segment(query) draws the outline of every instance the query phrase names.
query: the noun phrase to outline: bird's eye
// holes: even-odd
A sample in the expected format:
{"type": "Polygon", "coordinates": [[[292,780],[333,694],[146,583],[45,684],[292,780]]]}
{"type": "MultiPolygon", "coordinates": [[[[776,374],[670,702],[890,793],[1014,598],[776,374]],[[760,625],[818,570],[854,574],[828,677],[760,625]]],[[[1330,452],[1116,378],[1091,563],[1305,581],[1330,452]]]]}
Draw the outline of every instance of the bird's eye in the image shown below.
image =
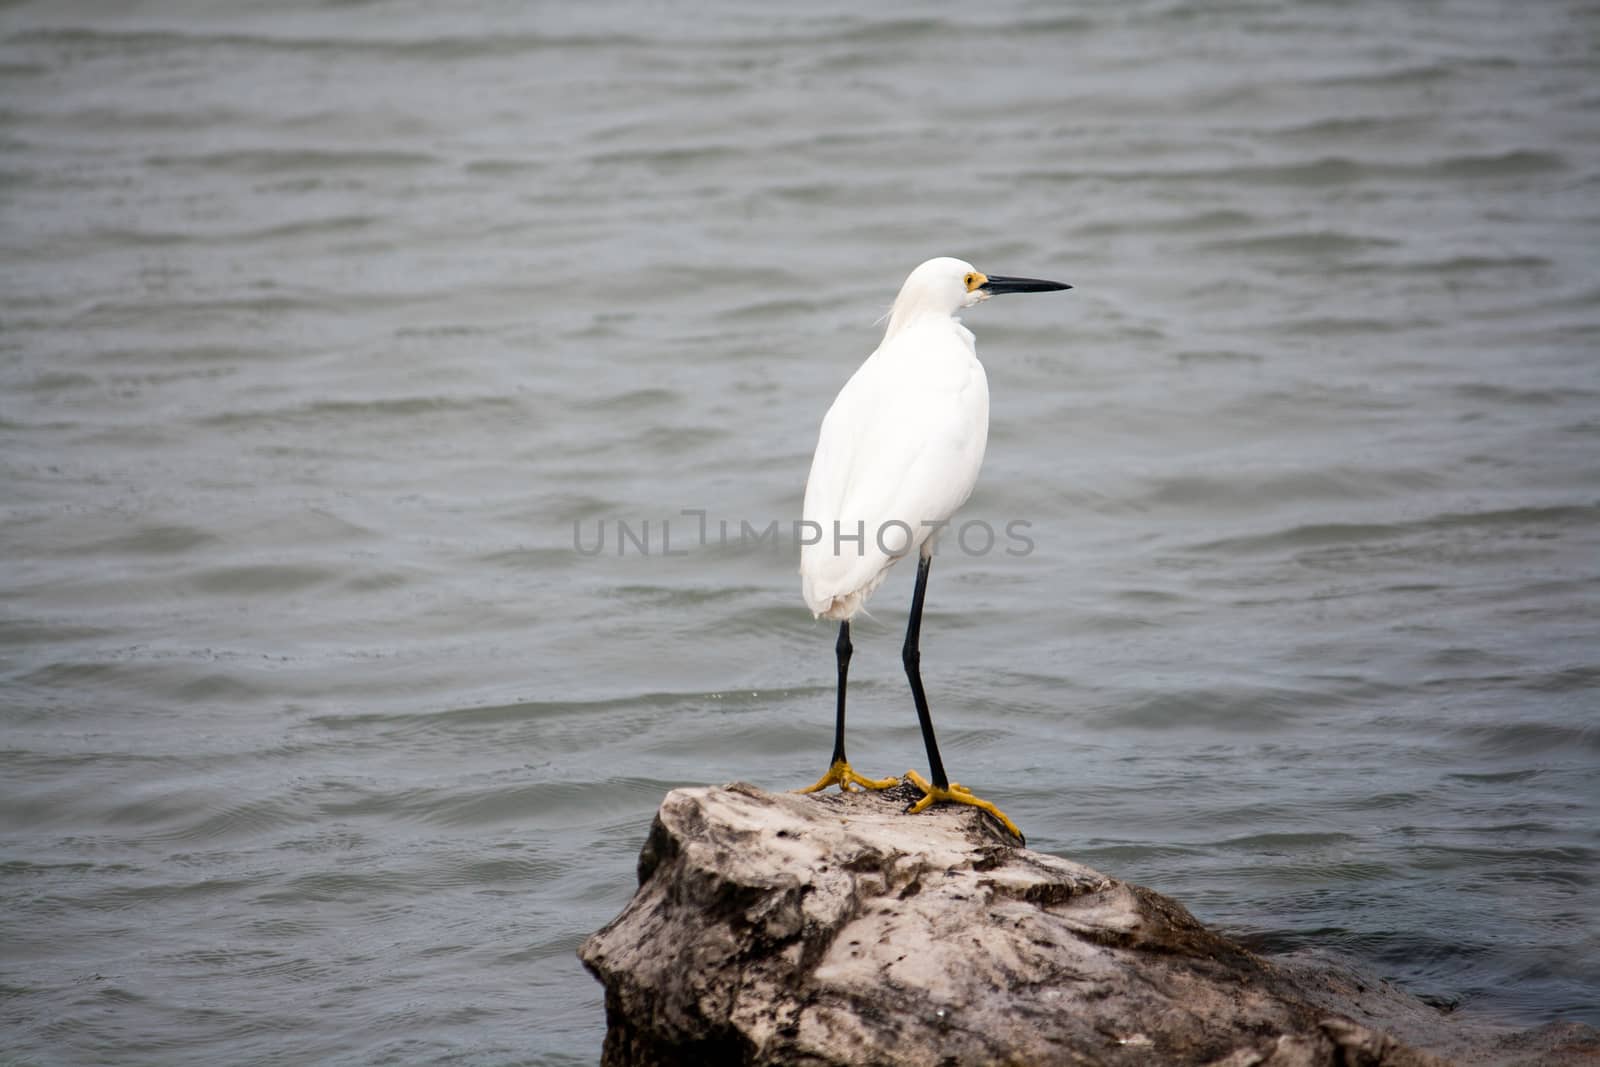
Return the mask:
{"type": "Polygon", "coordinates": [[[967,290],[969,291],[973,289],[976,281],[976,273],[967,273],[964,278],[964,283],[967,290]]]}

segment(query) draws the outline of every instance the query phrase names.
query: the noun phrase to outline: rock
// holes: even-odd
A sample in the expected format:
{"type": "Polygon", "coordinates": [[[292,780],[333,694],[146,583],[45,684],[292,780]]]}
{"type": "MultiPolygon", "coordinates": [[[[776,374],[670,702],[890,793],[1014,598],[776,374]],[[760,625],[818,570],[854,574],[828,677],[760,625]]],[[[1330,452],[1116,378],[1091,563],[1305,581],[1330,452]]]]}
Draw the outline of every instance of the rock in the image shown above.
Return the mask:
{"type": "MultiPolygon", "coordinates": [[[[1437,1011],[1389,985],[1302,959],[1280,966],[1205,928],[1175,901],[1068,860],[1021,848],[984,814],[947,805],[910,817],[902,809],[920,794],[907,785],[872,794],[773,795],[739,782],[724,788],[679,789],[666,796],[639,859],[639,891],[621,915],[585,942],[579,956],[606,988],[605,1067],[683,1067],[721,1064],[888,1065],[1210,1064],[1216,1067],[1435,1067],[1450,1061],[1414,1046],[1419,1042],[1457,1058],[1490,1043],[1455,1040],[1437,1011]]],[[[1522,1064],[1514,1048],[1509,1057],[1468,1057],[1460,1062],[1522,1064]]]]}

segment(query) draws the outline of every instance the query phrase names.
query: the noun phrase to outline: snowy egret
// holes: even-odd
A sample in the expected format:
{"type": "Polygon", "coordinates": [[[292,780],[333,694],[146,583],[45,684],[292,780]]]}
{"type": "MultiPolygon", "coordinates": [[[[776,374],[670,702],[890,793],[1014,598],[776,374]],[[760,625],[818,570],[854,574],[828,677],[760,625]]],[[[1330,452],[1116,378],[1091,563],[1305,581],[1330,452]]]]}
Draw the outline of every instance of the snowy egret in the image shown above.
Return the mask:
{"type": "Polygon", "coordinates": [[[824,417],[805,492],[803,514],[807,536],[802,545],[800,569],[804,599],[816,617],[838,620],[836,734],[830,769],[806,793],[837,784],[843,792],[855,785],[882,790],[899,779],[871,779],[854,772],[845,756],[844,735],[847,673],[851,656],[850,623],[899,559],[919,550],[919,564],[902,655],[930,765],[931,783],[912,770],[906,776],[925,795],[908,809],[915,814],[940,801],[975,806],[995,816],[1020,841],[1021,831],[997,807],[947,779],[936,742],[920,672],[920,631],[928,574],[937,532],[973,491],[986,449],[989,401],[986,374],[976,355],[974,336],[955,314],[998,294],[1066,290],[1071,286],[1051,281],[986,275],[962,260],[943,257],[928,260],[911,272],[895,300],[883,340],[847,382],[824,417]]]}

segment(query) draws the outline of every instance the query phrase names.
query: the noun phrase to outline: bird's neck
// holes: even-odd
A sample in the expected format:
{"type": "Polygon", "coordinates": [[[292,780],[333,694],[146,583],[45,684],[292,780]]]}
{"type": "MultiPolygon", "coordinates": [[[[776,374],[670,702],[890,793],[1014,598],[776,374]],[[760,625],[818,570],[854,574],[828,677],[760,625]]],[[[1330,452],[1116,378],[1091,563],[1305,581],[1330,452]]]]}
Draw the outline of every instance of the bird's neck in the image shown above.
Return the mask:
{"type": "Polygon", "coordinates": [[[932,325],[949,324],[949,328],[965,332],[959,317],[946,310],[931,308],[925,305],[915,304],[904,306],[897,303],[892,312],[884,336],[885,341],[891,339],[899,333],[917,324],[927,324],[932,325]]]}

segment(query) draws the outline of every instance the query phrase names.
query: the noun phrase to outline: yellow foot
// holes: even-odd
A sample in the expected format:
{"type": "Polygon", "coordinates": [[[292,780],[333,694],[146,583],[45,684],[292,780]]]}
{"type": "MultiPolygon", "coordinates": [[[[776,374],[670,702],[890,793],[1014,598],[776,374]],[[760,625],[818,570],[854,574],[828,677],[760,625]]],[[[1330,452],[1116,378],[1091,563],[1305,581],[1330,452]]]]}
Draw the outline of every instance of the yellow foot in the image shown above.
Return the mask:
{"type": "Polygon", "coordinates": [[[799,793],[812,793],[822,790],[830,785],[838,784],[842,792],[852,792],[852,784],[873,790],[880,790],[899,784],[898,778],[873,779],[862,776],[855,772],[846,761],[840,760],[833,763],[825,774],[812,786],[798,790],[799,793]]]}
{"type": "Polygon", "coordinates": [[[935,803],[948,802],[971,806],[983,810],[995,818],[1021,843],[1026,844],[1025,838],[1017,826],[999,809],[992,803],[977,797],[969,790],[957,783],[951,782],[948,790],[938,789],[913,770],[908,770],[906,778],[925,794],[908,809],[909,814],[919,813],[935,803]]]}

